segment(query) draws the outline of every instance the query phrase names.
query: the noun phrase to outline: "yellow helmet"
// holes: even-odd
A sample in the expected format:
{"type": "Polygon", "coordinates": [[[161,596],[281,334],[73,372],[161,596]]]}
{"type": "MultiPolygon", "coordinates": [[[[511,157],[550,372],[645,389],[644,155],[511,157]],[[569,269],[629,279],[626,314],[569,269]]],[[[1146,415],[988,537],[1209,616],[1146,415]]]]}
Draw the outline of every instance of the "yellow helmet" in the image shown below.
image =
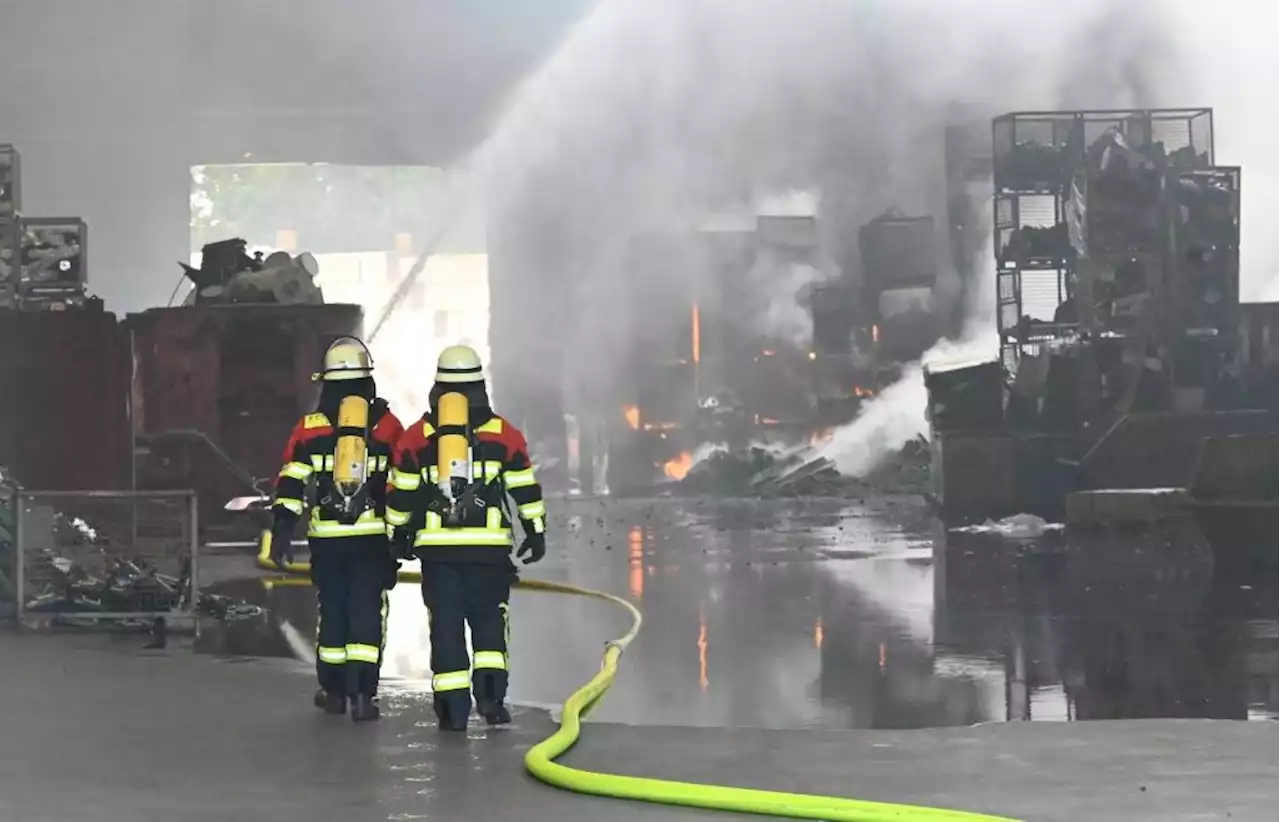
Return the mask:
{"type": "Polygon", "coordinates": [[[354,337],[338,337],[326,351],[323,358],[323,371],[312,375],[313,381],[334,381],[366,378],[372,375],[373,361],[370,353],[364,343],[354,337]]]}
{"type": "Polygon", "coordinates": [[[476,351],[467,346],[457,345],[444,348],[438,359],[435,381],[442,383],[469,383],[480,382],[484,380],[481,361],[476,351]]]}

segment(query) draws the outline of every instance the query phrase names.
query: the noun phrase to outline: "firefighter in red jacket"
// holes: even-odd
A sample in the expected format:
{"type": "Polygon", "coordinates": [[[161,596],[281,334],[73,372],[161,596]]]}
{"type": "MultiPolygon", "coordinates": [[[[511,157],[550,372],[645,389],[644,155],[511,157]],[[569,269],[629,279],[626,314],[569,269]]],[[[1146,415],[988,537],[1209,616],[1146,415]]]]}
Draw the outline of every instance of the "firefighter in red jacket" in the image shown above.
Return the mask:
{"type": "Polygon", "coordinates": [[[317,671],[320,687],[314,698],[315,705],[330,714],[344,714],[349,700],[353,721],[374,720],[380,714],[375,700],[385,632],[388,590],[394,586],[397,563],[390,552],[384,515],[386,483],[393,446],[403,432],[402,424],[376,394],[372,359],[365,345],[353,336],[337,339],[324,354],[323,371],[312,378],[322,383],[317,410],[297,422],[283,453],[283,466],[277,478],[269,556],[280,567],[292,560],[291,539],[297,521],[303,515],[308,482],[315,481],[307,532],[313,582],[318,594],[317,671]]]}
{"type": "Polygon", "coordinates": [[[441,729],[465,730],[474,696],[477,711],[490,726],[511,721],[505,702],[508,679],[508,601],[517,570],[509,555],[513,546],[512,518],[506,499],[510,496],[525,537],[517,554],[526,564],[540,560],[545,554],[545,507],[523,433],[490,408],[479,356],[470,347],[452,346],[440,354],[428,414],[409,426],[397,445],[385,514],[394,549],[399,556],[420,558],[423,571],[422,593],[429,612],[434,705],[441,729]],[[468,659],[465,626],[471,629],[472,653],[468,659]]]}

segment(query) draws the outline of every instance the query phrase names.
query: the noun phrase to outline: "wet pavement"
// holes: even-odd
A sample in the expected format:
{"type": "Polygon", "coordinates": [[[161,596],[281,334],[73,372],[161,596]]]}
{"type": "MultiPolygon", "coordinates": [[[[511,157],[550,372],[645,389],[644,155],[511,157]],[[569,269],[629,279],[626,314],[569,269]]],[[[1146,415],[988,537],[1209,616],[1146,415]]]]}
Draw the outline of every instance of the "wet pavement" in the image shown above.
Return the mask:
{"type": "MultiPolygon", "coordinates": [[[[1275,570],[1263,579],[1215,578],[1204,544],[1193,535],[1162,535],[1153,551],[1150,537],[1130,536],[1083,544],[1054,532],[1024,540],[945,531],[911,498],[846,502],[832,500],[712,501],[578,501],[554,505],[553,542],[546,561],[525,573],[627,595],[645,611],[645,627],[626,657],[624,673],[593,718],[632,724],[781,728],[922,728],[1017,720],[1156,718],[1275,719],[1278,713],[1275,570]]],[[[594,671],[605,639],[625,631],[623,617],[598,602],[534,593],[517,593],[513,609],[513,697],[530,705],[556,704],[594,671]]],[[[308,588],[266,589],[256,579],[219,586],[219,591],[267,604],[269,616],[205,631],[200,648],[216,653],[307,657],[314,628],[314,596],[308,588]]],[[[393,594],[385,675],[413,691],[429,678],[425,615],[415,586],[402,584],[393,594]]]]}
{"type": "MultiPolygon", "coordinates": [[[[611,691],[566,761],[582,767],[653,776],[957,807],[1050,822],[1276,818],[1277,722],[1001,722],[1005,720],[1136,716],[1274,718],[1276,711],[1275,585],[1214,578],[1198,542],[1146,544],[1121,563],[1113,545],[1074,546],[1057,536],[1025,543],[937,531],[919,506],[905,499],[851,505],[833,502],[556,504],[559,537],[535,575],[623,593],[643,606],[647,623],[611,691]]],[[[10,697],[0,708],[0,818],[45,822],[183,820],[517,820],[521,822],[728,819],[733,816],[571,795],[536,783],[521,772],[523,752],[555,727],[545,711],[519,707],[512,728],[438,734],[420,681],[427,676],[425,622],[414,586],[400,585],[393,602],[383,721],[363,727],[311,708],[312,672],[306,663],[314,622],[314,594],[304,586],[267,589],[255,579],[219,584],[223,592],[257,599],[271,608],[263,618],[205,627],[195,654],[177,637],[167,651],[143,651],[137,635],[0,633],[10,697]]],[[[515,599],[514,695],[526,703],[556,703],[597,669],[604,640],[625,628],[605,603],[523,592],[515,599]]],[[[252,562],[245,556],[209,557],[209,577],[238,575],[252,562]]]]}

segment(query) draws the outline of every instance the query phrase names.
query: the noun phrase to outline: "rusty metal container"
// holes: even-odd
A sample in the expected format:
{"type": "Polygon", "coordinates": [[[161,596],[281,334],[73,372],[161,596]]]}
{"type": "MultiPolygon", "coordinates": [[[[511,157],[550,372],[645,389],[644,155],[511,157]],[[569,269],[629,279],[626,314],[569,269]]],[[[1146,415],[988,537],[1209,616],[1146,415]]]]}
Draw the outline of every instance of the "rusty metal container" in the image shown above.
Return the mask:
{"type": "Polygon", "coordinates": [[[0,463],[8,467],[25,487],[44,490],[121,489],[129,484],[129,448],[128,401],[130,362],[127,337],[119,328],[115,315],[101,310],[101,302],[94,301],[83,311],[22,311],[0,308],[0,428],[0,463]]]}
{"type": "Polygon", "coordinates": [[[126,318],[135,364],[133,387],[134,433],[138,440],[137,483],[140,488],[188,487],[198,490],[202,512],[218,512],[230,497],[251,493],[253,479],[275,477],[286,438],[299,415],[313,406],[318,388],[311,380],[325,348],[335,337],[362,332],[363,314],[360,306],[343,304],[307,305],[255,305],[241,304],[152,309],[126,318]]]}

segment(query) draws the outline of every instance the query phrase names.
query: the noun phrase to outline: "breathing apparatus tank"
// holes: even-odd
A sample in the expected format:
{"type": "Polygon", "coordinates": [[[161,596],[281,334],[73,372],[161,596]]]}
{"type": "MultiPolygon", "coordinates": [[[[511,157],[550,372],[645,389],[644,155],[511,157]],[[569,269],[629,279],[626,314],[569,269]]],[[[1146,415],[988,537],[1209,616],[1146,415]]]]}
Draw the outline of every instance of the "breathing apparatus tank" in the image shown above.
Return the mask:
{"type": "Polygon", "coordinates": [[[442,514],[447,524],[459,524],[463,513],[461,502],[472,479],[469,416],[469,407],[466,395],[456,392],[442,394],[438,400],[437,421],[441,432],[438,439],[437,466],[437,485],[447,501],[447,506],[442,514]]]}
{"type": "Polygon", "coordinates": [[[362,396],[352,395],[343,398],[339,404],[334,455],[333,481],[349,512],[354,515],[353,504],[360,491],[365,487],[368,476],[368,445],[367,438],[370,405],[362,396]]]}
{"type": "MultiPolygon", "coordinates": [[[[341,521],[353,522],[370,506],[369,469],[368,461],[371,407],[370,400],[353,392],[342,398],[338,405],[332,461],[332,486],[319,502],[341,521]]],[[[355,337],[341,337],[333,343],[325,353],[322,371],[313,375],[312,379],[327,382],[342,382],[370,377],[372,373],[372,358],[364,344],[355,337]]]]}

